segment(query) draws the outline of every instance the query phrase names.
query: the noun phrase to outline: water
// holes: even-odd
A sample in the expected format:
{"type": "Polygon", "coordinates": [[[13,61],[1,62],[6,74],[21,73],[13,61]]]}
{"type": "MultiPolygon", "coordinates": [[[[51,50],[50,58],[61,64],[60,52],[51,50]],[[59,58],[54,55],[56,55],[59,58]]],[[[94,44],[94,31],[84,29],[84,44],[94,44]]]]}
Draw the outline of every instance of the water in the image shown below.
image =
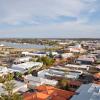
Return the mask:
{"type": "Polygon", "coordinates": [[[53,46],[41,45],[33,44],[23,43],[25,44],[17,43],[5,42],[0,42],[0,44],[4,44],[2,45],[15,48],[28,49],[32,49],[32,48],[36,49],[40,49],[51,48],[53,46]]]}

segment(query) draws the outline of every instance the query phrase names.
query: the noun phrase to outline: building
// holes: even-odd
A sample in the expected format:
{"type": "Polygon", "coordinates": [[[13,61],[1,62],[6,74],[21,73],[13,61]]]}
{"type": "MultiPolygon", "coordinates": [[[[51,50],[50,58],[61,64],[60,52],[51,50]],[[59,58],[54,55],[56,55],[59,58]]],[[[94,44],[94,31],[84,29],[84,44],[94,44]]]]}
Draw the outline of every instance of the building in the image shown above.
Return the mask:
{"type": "Polygon", "coordinates": [[[70,99],[73,100],[100,100],[100,85],[92,83],[90,84],[85,84],[81,85],[81,87],[77,90],[75,95],[70,99]]]}
{"type": "Polygon", "coordinates": [[[42,67],[43,63],[39,62],[24,62],[26,63],[17,64],[13,64],[10,69],[11,70],[14,72],[19,72],[23,73],[28,71],[29,69],[36,70],[40,69],[42,67]]]}
{"type": "Polygon", "coordinates": [[[74,56],[73,53],[64,53],[60,55],[63,56],[61,57],[65,59],[66,58],[70,58],[74,56]]]}
{"type": "Polygon", "coordinates": [[[23,94],[24,100],[69,100],[74,94],[74,92],[68,91],[63,90],[55,88],[56,87],[41,85],[43,86],[40,86],[36,87],[36,89],[37,91],[32,93],[28,93],[30,92],[24,94],[24,96],[23,94]]]}
{"type": "Polygon", "coordinates": [[[95,74],[94,73],[94,78],[100,80],[100,72],[95,74]]]}
{"type": "Polygon", "coordinates": [[[78,65],[74,64],[76,65],[72,64],[68,64],[64,66],[67,68],[73,70],[77,70],[88,71],[91,66],[89,65],[78,65]]]}
{"type": "Polygon", "coordinates": [[[79,57],[75,62],[78,64],[85,64],[89,65],[94,64],[95,60],[93,57],[83,56],[79,57]]]}
{"type": "Polygon", "coordinates": [[[55,86],[59,83],[55,80],[51,80],[39,77],[32,76],[31,73],[30,75],[26,75],[24,78],[24,82],[28,84],[28,86],[33,88],[34,87],[39,86],[44,84],[47,85],[55,86]]]}
{"type": "Polygon", "coordinates": [[[45,57],[47,54],[44,52],[32,52],[34,53],[26,52],[22,52],[22,55],[28,56],[41,57],[45,57]]]}
{"type": "Polygon", "coordinates": [[[97,65],[96,67],[99,71],[100,69],[100,65],[97,65]]]}
{"type": "Polygon", "coordinates": [[[38,73],[38,77],[48,78],[52,79],[55,78],[53,79],[58,78],[58,79],[63,78],[75,79],[79,78],[79,77],[82,73],[82,72],[75,70],[77,71],[65,71],[58,68],[59,69],[54,69],[57,67],[53,68],[52,66],[52,68],[39,71],[38,73]]]}
{"type": "Polygon", "coordinates": [[[86,52],[86,50],[82,48],[83,47],[79,44],[78,44],[74,46],[69,46],[68,49],[70,52],[75,53],[82,53],[86,52]]]}
{"type": "Polygon", "coordinates": [[[32,57],[27,56],[25,57],[16,58],[14,61],[14,64],[25,63],[23,62],[28,62],[33,59],[32,58],[32,57]]]}
{"type": "Polygon", "coordinates": [[[6,67],[0,66],[0,76],[3,76],[9,74],[7,73],[11,73],[13,72],[6,67]]]}

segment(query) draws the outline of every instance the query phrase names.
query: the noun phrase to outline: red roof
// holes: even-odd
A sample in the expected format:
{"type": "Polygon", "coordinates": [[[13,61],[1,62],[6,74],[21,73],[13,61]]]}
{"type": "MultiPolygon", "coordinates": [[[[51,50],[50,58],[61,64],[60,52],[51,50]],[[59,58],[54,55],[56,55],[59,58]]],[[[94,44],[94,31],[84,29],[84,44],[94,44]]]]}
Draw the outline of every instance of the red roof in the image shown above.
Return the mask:
{"type": "Polygon", "coordinates": [[[63,90],[55,88],[56,87],[48,86],[39,86],[36,88],[38,92],[30,93],[26,93],[22,96],[24,96],[24,100],[45,100],[49,98],[52,100],[67,100],[76,93],[69,91],[67,91],[63,90]]]}
{"type": "Polygon", "coordinates": [[[94,73],[94,77],[100,79],[100,72],[95,74],[94,73]]]}

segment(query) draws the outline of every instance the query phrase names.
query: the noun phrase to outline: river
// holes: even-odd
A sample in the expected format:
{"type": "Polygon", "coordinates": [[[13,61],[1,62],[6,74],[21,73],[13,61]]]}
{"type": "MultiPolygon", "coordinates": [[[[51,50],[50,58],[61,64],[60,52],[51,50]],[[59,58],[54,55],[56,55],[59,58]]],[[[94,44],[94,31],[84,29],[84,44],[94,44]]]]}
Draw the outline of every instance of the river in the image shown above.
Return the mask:
{"type": "Polygon", "coordinates": [[[0,42],[0,45],[2,45],[15,48],[28,49],[33,49],[31,48],[38,49],[43,49],[48,48],[52,48],[52,46],[44,45],[33,44],[23,43],[19,43],[5,42],[0,42]]]}

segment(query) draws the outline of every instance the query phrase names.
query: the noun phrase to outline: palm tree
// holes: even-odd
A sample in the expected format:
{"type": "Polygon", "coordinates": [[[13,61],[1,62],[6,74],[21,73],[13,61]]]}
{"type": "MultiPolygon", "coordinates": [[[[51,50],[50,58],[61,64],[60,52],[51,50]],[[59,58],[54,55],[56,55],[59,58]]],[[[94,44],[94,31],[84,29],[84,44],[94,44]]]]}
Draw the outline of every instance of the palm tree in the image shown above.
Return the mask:
{"type": "Polygon", "coordinates": [[[12,81],[7,81],[6,83],[5,81],[3,88],[7,93],[8,94],[3,94],[0,96],[0,100],[22,100],[22,96],[21,95],[17,93],[13,93],[14,88],[16,87],[15,83],[12,81]]]}
{"type": "Polygon", "coordinates": [[[44,68],[48,68],[54,64],[54,59],[46,56],[47,57],[42,57],[37,59],[37,62],[43,62],[44,68]]]}
{"type": "Polygon", "coordinates": [[[19,94],[15,93],[13,93],[13,91],[16,86],[14,82],[12,81],[14,76],[14,74],[9,73],[5,78],[5,80],[3,84],[3,88],[4,90],[7,94],[3,94],[0,96],[0,100],[23,100],[21,99],[16,99],[16,98],[21,98],[21,96],[19,94]],[[13,97],[17,97],[15,98],[13,97]]]}
{"type": "Polygon", "coordinates": [[[3,87],[6,92],[7,92],[8,96],[8,97],[12,97],[13,93],[13,89],[16,87],[14,82],[12,81],[8,81],[4,83],[4,87],[3,87]]]}

